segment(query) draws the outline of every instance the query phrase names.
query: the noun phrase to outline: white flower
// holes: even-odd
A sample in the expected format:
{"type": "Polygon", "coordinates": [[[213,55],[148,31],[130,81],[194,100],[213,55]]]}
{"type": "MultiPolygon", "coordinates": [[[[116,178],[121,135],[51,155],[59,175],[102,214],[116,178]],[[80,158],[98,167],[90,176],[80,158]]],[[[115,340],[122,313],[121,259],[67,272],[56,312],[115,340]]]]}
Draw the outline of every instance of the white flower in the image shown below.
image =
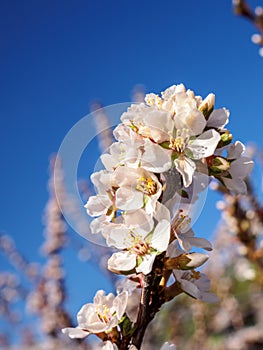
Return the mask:
{"type": "Polygon", "coordinates": [[[206,302],[213,303],[218,301],[218,298],[213,293],[209,292],[210,288],[210,282],[208,277],[204,274],[193,270],[191,271],[173,270],[173,274],[176,280],[180,285],[180,286],[184,292],[195,298],[206,302]]]}
{"type": "Polygon", "coordinates": [[[156,203],[162,192],[162,186],[158,179],[154,174],[147,171],[142,168],[135,169],[127,167],[120,167],[115,170],[114,176],[117,184],[118,184],[118,188],[115,194],[116,203],[116,207],[120,209],[125,211],[130,210],[135,210],[144,207],[147,213],[152,214],[155,209],[156,203]]]}
{"type": "Polygon", "coordinates": [[[189,129],[178,129],[175,136],[170,138],[170,142],[169,146],[173,151],[174,164],[179,173],[182,175],[184,187],[188,187],[192,182],[193,176],[196,169],[196,165],[194,161],[211,156],[214,152],[220,139],[219,133],[214,130],[208,130],[201,134],[201,135],[194,139],[190,137],[189,129]]]}
{"type": "Polygon", "coordinates": [[[66,334],[72,338],[83,338],[87,336],[92,333],[110,332],[112,328],[117,326],[123,315],[127,304],[128,296],[128,292],[123,292],[117,295],[116,297],[111,293],[106,296],[104,291],[98,290],[94,298],[94,302],[87,304],[82,307],[78,313],[77,317],[78,321],[78,326],[75,328],[65,328],[61,331],[66,334]]]}
{"type": "MultiPolygon", "coordinates": [[[[157,152],[157,146],[161,147],[160,153],[167,154],[162,164],[160,156],[158,167],[155,161],[152,162],[158,170],[150,169],[155,172],[160,170],[161,172],[169,170],[170,164],[167,157],[174,161],[174,164],[179,173],[182,175],[184,186],[187,187],[191,184],[196,167],[195,161],[211,156],[214,152],[220,139],[219,133],[212,129],[204,131],[207,122],[203,114],[198,108],[201,98],[196,98],[191,90],[186,91],[182,84],[177,86],[175,85],[166,90],[162,95],[163,99],[154,94],[146,95],[146,102],[148,106],[142,104],[138,105],[132,105],[121,117],[123,123],[131,128],[136,133],[148,140],[147,147],[145,147],[141,157],[148,157],[148,152],[152,153],[157,152]],[[150,145],[154,146],[154,152],[150,145]]],[[[212,124],[216,124],[218,118],[216,113],[213,118],[216,122],[212,120],[212,124]]]]}
{"type": "Polygon", "coordinates": [[[170,152],[167,152],[167,150],[155,143],[154,143],[149,139],[145,139],[144,142],[143,151],[140,162],[142,167],[149,171],[156,173],[161,173],[166,171],[170,169],[172,165],[171,156],[170,152]]]}
{"type": "Polygon", "coordinates": [[[182,209],[178,211],[178,212],[171,224],[171,233],[173,234],[177,241],[179,245],[185,252],[189,252],[192,248],[192,246],[198,247],[201,248],[208,250],[212,250],[212,246],[210,242],[204,238],[195,237],[194,235],[194,231],[191,229],[190,225],[191,219],[187,214],[185,215],[183,210],[182,209]]]}
{"type": "Polygon", "coordinates": [[[227,151],[227,156],[226,158],[229,163],[229,169],[218,176],[229,190],[237,194],[246,194],[247,189],[246,184],[244,180],[249,174],[253,168],[253,161],[249,158],[243,155],[244,149],[245,151],[245,146],[241,142],[237,141],[235,143],[228,146],[218,151],[219,152],[227,151]]]}
{"type": "Polygon", "coordinates": [[[85,205],[87,212],[90,216],[99,216],[107,213],[109,209],[112,205],[112,199],[114,196],[112,189],[117,185],[114,183],[114,179],[113,172],[110,172],[103,170],[102,171],[96,172],[91,175],[91,180],[95,186],[98,192],[97,196],[90,196],[87,203],[85,205]]]}
{"type": "Polygon", "coordinates": [[[161,143],[169,139],[169,131],[171,131],[173,127],[173,122],[169,114],[165,111],[158,110],[154,107],[145,105],[144,102],[140,104],[133,104],[128,108],[127,112],[124,112],[121,117],[121,121],[126,125],[130,126],[135,132],[145,138],[149,138],[156,143],[161,143]]]}
{"type": "Polygon", "coordinates": [[[127,165],[133,167],[138,167],[141,157],[142,152],[142,148],[144,141],[139,135],[135,133],[127,126],[123,124],[119,124],[115,129],[113,133],[115,137],[118,141],[112,144],[109,149],[109,153],[104,153],[101,157],[102,162],[106,169],[106,170],[110,171],[121,165],[127,165]]]}
{"type": "Polygon", "coordinates": [[[99,194],[106,194],[112,187],[116,186],[116,183],[113,175],[113,171],[110,171],[103,170],[96,172],[91,175],[91,180],[94,185],[96,188],[99,194]]]}
{"type": "MultiPolygon", "coordinates": [[[[107,244],[123,250],[113,254],[108,263],[108,268],[113,271],[130,271],[135,268],[138,273],[141,272],[147,274],[151,272],[153,263],[156,256],[167,249],[170,238],[170,221],[165,218],[160,220],[153,229],[153,220],[149,219],[148,222],[141,226],[128,226],[124,224],[116,225],[113,227],[107,227],[108,231],[107,236],[107,244]]],[[[161,209],[156,213],[161,216],[161,209]]],[[[166,214],[169,216],[168,209],[166,214]]]]}
{"type": "Polygon", "coordinates": [[[111,170],[119,165],[127,165],[131,167],[137,167],[139,166],[149,171],[159,173],[170,169],[171,165],[171,158],[167,151],[165,150],[157,144],[151,141],[147,138],[143,138],[126,125],[120,124],[114,129],[114,136],[119,142],[114,144],[110,149],[110,154],[106,154],[101,156],[102,161],[107,170],[111,170]]]}
{"type": "MultiPolygon", "coordinates": [[[[204,130],[206,123],[205,118],[202,112],[197,108],[200,103],[200,97],[196,97],[191,90],[186,90],[183,84],[174,85],[165,90],[162,94],[162,99],[157,95],[151,94],[146,95],[145,100],[147,104],[156,108],[160,110],[166,111],[170,116],[173,121],[173,126],[177,129],[182,129],[187,126],[190,130],[191,136],[200,134],[204,130]]],[[[171,127],[170,132],[173,131],[171,127]]]]}
{"type": "Polygon", "coordinates": [[[158,199],[162,192],[162,185],[154,174],[142,168],[132,168],[125,166],[121,166],[110,172],[105,171],[101,171],[93,174],[91,178],[98,190],[98,194],[95,196],[91,196],[85,206],[87,213],[91,216],[100,216],[91,222],[91,231],[94,233],[101,231],[105,225],[114,220],[115,222],[119,221],[116,218],[122,214],[142,208],[149,214],[153,215],[158,199]]]}
{"type": "MultiPolygon", "coordinates": [[[[176,129],[182,129],[187,127],[191,136],[201,134],[205,127],[206,123],[205,117],[201,111],[197,107],[196,101],[189,93],[185,92],[181,92],[172,97],[172,102],[173,100],[171,112],[174,114],[173,121],[174,119],[174,125],[176,129]]],[[[165,107],[170,104],[169,100],[168,102],[164,103],[165,107]]]]}
{"type": "Polygon", "coordinates": [[[134,144],[133,144],[126,142],[127,143],[119,142],[115,142],[110,146],[109,151],[111,153],[106,153],[100,156],[102,162],[106,169],[106,170],[111,171],[118,167],[119,166],[127,165],[135,167],[139,166],[140,155],[142,152],[139,147],[141,146],[139,144],[138,147],[134,144]]]}
{"type": "Polygon", "coordinates": [[[88,201],[85,206],[89,215],[94,216],[99,216],[107,213],[109,209],[112,205],[112,202],[107,194],[105,195],[99,195],[99,194],[95,196],[90,196],[88,201]]]}
{"type": "Polygon", "coordinates": [[[199,101],[197,101],[198,109],[204,113],[205,115],[209,114],[208,115],[213,111],[215,102],[215,95],[212,93],[210,93],[203,101],[201,97],[199,97],[199,101]]]}

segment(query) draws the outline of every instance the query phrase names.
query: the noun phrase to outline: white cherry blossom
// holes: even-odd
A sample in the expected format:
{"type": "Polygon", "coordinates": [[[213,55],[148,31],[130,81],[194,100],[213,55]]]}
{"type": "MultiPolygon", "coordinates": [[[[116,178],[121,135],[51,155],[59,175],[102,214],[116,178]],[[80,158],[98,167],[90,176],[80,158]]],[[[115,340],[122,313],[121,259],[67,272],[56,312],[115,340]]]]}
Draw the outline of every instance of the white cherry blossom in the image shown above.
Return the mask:
{"type": "Polygon", "coordinates": [[[191,220],[191,218],[181,209],[180,211],[179,209],[177,214],[174,218],[171,224],[171,232],[174,237],[178,243],[181,249],[185,252],[190,252],[193,246],[207,250],[212,250],[212,246],[210,242],[206,239],[205,238],[197,237],[194,236],[194,232],[190,226],[191,220]]]}
{"type": "Polygon", "coordinates": [[[117,326],[123,315],[127,304],[128,296],[128,292],[123,292],[119,294],[115,297],[112,293],[105,295],[105,292],[101,290],[98,290],[94,298],[94,302],[87,304],[82,307],[78,313],[77,317],[78,321],[78,326],[75,328],[66,328],[62,329],[62,332],[72,338],[83,338],[87,336],[92,333],[110,332],[112,328],[117,326]]]}
{"type": "Polygon", "coordinates": [[[156,143],[161,143],[169,139],[169,133],[173,128],[173,122],[168,112],[159,110],[153,106],[148,106],[143,103],[140,104],[133,104],[128,108],[127,112],[124,112],[121,117],[121,120],[124,124],[129,126],[133,131],[145,138],[149,138],[156,143]]]}
{"type": "Polygon", "coordinates": [[[110,172],[103,170],[102,171],[96,172],[91,175],[91,181],[95,186],[97,190],[98,194],[95,196],[90,196],[85,206],[87,213],[91,216],[99,216],[107,213],[109,209],[113,204],[112,200],[114,196],[114,191],[113,193],[112,189],[117,186],[114,180],[113,172],[110,172]]]}
{"type": "Polygon", "coordinates": [[[252,171],[254,163],[250,158],[243,155],[244,151],[245,151],[245,147],[240,141],[236,141],[235,143],[227,146],[221,150],[218,150],[217,154],[221,154],[225,150],[227,153],[226,159],[229,163],[229,168],[224,172],[219,175],[218,176],[228,189],[234,193],[239,194],[246,194],[247,188],[246,184],[244,180],[249,174],[252,171]]]}
{"type": "Polygon", "coordinates": [[[91,230],[93,233],[97,233],[101,231],[104,225],[112,221],[117,222],[116,219],[118,215],[143,208],[149,214],[153,215],[158,199],[162,193],[162,185],[155,174],[148,171],[140,167],[138,168],[132,168],[125,166],[119,166],[113,171],[109,172],[105,171],[101,171],[93,174],[92,181],[96,186],[99,193],[95,196],[91,196],[85,206],[87,213],[91,216],[98,216],[98,218],[94,219],[91,224],[91,230]]]}
{"type": "Polygon", "coordinates": [[[169,146],[173,151],[174,164],[179,173],[181,174],[183,179],[183,183],[185,187],[189,187],[192,182],[193,176],[196,169],[196,165],[194,161],[211,156],[214,152],[220,139],[219,133],[214,130],[208,130],[203,133],[195,139],[190,138],[189,129],[184,129],[182,130],[178,129],[175,136],[170,138],[170,142],[169,146]]]}
{"type": "Polygon", "coordinates": [[[152,215],[155,209],[156,203],[162,192],[162,186],[158,179],[154,174],[149,172],[142,168],[135,169],[127,167],[120,167],[115,170],[114,176],[116,182],[118,185],[115,195],[117,209],[118,208],[125,211],[128,210],[135,210],[140,208],[145,207],[145,211],[152,215]]]}
{"type": "MultiPolygon", "coordinates": [[[[183,85],[175,86],[174,85],[162,94],[163,99],[154,94],[146,95],[146,102],[148,106],[142,104],[138,105],[132,105],[121,117],[123,123],[129,126],[132,130],[143,138],[148,140],[148,149],[144,152],[147,157],[147,151],[151,150],[151,154],[154,153],[149,144],[155,145],[155,151],[157,150],[156,145],[159,145],[163,150],[158,152],[166,153],[165,163],[167,167],[164,171],[169,170],[169,162],[167,162],[167,157],[173,160],[175,167],[182,176],[184,186],[187,187],[191,184],[196,167],[195,161],[211,156],[214,152],[220,140],[220,135],[215,129],[205,130],[207,122],[202,112],[198,109],[199,99],[195,97],[192,91],[186,91],[183,85]]],[[[159,162],[158,168],[162,170],[165,166],[159,162]]],[[[212,119],[219,119],[216,114],[212,119]]]]}
{"type": "Polygon", "coordinates": [[[101,156],[102,161],[106,169],[110,170],[117,167],[119,165],[127,165],[130,167],[136,167],[140,166],[146,170],[158,173],[165,171],[171,168],[171,158],[167,151],[165,150],[157,144],[151,141],[147,138],[143,138],[126,125],[124,124],[119,124],[114,131],[115,138],[120,142],[115,143],[110,149],[110,153],[105,154],[101,156]]]}
{"type": "Polygon", "coordinates": [[[183,291],[196,299],[199,299],[206,302],[211,303],[217,302],[218,300],[217,296],[209,291],[210,289],[210,281],[208,277],[204,274],[194,270],[191,271],[173,270],[173,274],[176,280],[180,285],[183,291]]]}
{"type": "Polygon", "coordinates": [[[173,126],[177,129],[189,128],[191,136],[194,135],[198,135],[204,130],[206,123],[205,117],[202,112],[198,109],[198,105],[200,102],[200,97],[196,97],[191,90],[186,90],[183,84],[174,85],[165,90],[162,94],[162,98],[154,94],[146,95],[145,100],[148,105],[153,106],[160,110],[166,111],[170,116],[173,121],[173,126]]]}
{"type": "Polygon", "coordinates": [[[115,199],[114,201],[116,184],[114,180],[113,172],[102,170],[91,175],[91,180],[95,186],[98,192],[98,194],[94,196],[90,196],[87,202],[84,206],[86,209],[88,214],[93,217],[98,215],[98,218],[94,219],[91,223],[91,232],[96,233],[100,232],[102,227],[104,223],[109,222],[115,217],[117,209],[115,206],[115,199]]]}
{"type": "Polygon", "coordinates": [[[113,271],[130,271],[134,269],[139,273],[147,274],[151,272],[153,263],[156,256],[166,250],[168,246],[170,238],[170,223],[167,219],[162,219],[157,223],[156,227],[153,227],[153,221],[149,220],[148,225],[138,226],[128,226],[124,224],[110,228],[107,236],[107,244],[123,250],[113,254],[111,258],[108,261],[108,268],[113,271]]]}
{"type": "MultiPolygon", "coordinates": [[[[133,104],[121,115],[121,123],[113,130],[116,140],[101,158],[105,169],[94,173],[90,178],[96,188],[97,194],[90,197],[85,206],[88,214],[94,218],[90,226],[93,233],[101,232],[108,246],[116,249],[108,261],[108,269],[116,273],[127,275],[134,280],[126,279],[118,289],[118,293],[116,297],[111,293],[107,295],[101,290],[96,293],[93,303],[88,303],[81,308],[77,316],[78,324],[77,328],[64,328],[62,332],[73,338],[84,338],[90,334],[97,334],[103,341],[97,346],[101,350],[118,350],[118,346],[109,340],[121,342],[127,330],[132,333],[140,323],[140,305],[145,286],[144,275],[151,273],[155,259],[159,254],[158,274],[164,272],[160,284],[168,297],[173,297],[182,291],[197,299],[209,302],[217,301],[216,296],[209,292],[210,284],[209,279],[202,273],[195,270],[208,259],[207,255],[194,252],[190,252],[193,246],[208,250],[212,249],[211,243],[204,238],[195,237],[190,225],[193,207],[203,190],[207,188],[211,176],[218,178],[225,187],[236,193],[245,193],[246,185],[244,180],[252,168],[253,162],[243,154],[245,146],[240,142],[218,149],[233,139],[226,127],[229,117],[229,112],[226,108],[214,109],[215,95],[211,93],[204,100],[191,90],[187,90],[182,83],[168,88],[159,96],[152,93],[145,96],[145,103],[133,104]],[[175,282],[166,287],[165,271],[171,275],[175,282]]],[[[175,350],[177,346],[166,342],[160,350],[175,350]]],[[[157,294],[151,293],[152,303],[157,294]]],[[[130,343],[130,350],[137,349],[130,343]]],[[[154,284],[147,284],[151,289],[154,284]]]]}

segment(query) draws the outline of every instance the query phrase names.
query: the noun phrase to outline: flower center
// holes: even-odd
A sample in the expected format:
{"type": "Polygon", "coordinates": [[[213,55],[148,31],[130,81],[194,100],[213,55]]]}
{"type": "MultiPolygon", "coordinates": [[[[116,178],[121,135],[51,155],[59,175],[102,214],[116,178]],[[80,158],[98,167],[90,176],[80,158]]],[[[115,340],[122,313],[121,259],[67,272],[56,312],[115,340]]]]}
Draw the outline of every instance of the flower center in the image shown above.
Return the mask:
{"type": "Polygon", "coordinates": [[[135,245],[133,246],[131,250],[138,256],[142,256],[147,254],[149,250],[149,246],[148,243],[140,241],[141,242],[139,242],[135,245]]]}
{"type": "Polygon", "coordinates": [[[149,127],[145,126],[145,124],[141,122],[139,123],[135,123],[135,122],[131,120],[131,124],[130,126],[132,130],[143,137],[151,139],[152,135],[151,134],[151,129],[149,127]]]}
{"type": "Polygon", "coordinates": [[[157,190],[157,184],[152,178],[148,177],[149,178],[141,177],[137,180],[137,184],[136,189],[148,195],[152,195],[156,194],[157,190]]]}
{"type": "Polygon", "coordinates": [[[146,103],[150,106],[155,106],[159,109],[163,108],[162,107],[163,102],[161,98],[159,96],[152,94],[154,95],[150,94],[145,98],[146,103]]]}
{"type": "Polygon", "coordinates": [[[170,148],[175,151],[179,153],[182,153],[183,152],[185,148],[185,144],[183,139],[181,137],[174,139],[171,136],[170,141],[169,148],[170,148]]]}
{"type": "Polygon", "coordinates": [[[182,211],[184,210],[179,210],[179,212],[174,219],[171,225],[171,227],[172,233],[176,233],[177,230],[183,231],[187,231],[187,227],[188,228],[191,221],[191,218],[187,215],[182,214],[182,211]]]}
{"type": "Polygon", "coordinates": [[[137,234],[137,235],[132,231],[130,231],[128,235],[129,243],[130,241],[130,247],[127,249],[138,256],[142,256],[148,253],[150,248],[149,244],[145,241],[143,240],[142,236],[137,234]]]}
{"type": "Polygon", "coordinates": [[[183,153],[188,143],[189,139],[189,133],[187,129],[179,129],[175,131],[177,132],[176,133],[175,137],[173,136],[170,137],[170,141],[169,148],[179,153],[183,153]]]}
{"type": "Polygon", "coordinates": [[[98,305],[96,308],[96,312],[100,320],[105,323],[108,324],[111,318],[111,316],[110,309],[104,304],[102,305],[98,305]]]}

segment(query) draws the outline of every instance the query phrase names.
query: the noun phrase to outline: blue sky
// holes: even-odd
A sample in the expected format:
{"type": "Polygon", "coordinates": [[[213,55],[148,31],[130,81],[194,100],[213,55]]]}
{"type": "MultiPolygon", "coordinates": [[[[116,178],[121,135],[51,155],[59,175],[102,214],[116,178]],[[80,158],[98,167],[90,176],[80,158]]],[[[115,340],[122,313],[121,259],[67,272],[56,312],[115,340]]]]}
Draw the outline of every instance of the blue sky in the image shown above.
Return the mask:
{"type": "MultiPolygon", "coordinates": [[[[243,19],[234,16],[231,1],[190,1],[168,0],[164,1],[88,0],[36,0],[11,0],[0,3],[0,37],[1,77],[0,81],[1,97],[0,111],[1,129],[0,147],[1,159],[1,218],[0,229],[15,238],[18,247],[29,260],[38,260],[38,248],[43,240],[42,214],[47,199],[48,161],[50,154],[56,152],[69,129],[79,120],[89,112],[89,103],[97,98],[105,105],[130,101],[131,92],[135,84],[143,84],[147,92],[160,92],[170,85],[181,82],[202,96],[212,92],[216,94],[216,107],[226,106],[231,112],[229,127],[236,138],[244,142],[252,141],[262,146],[263,107],[262,100],[262,83],[263,61],[258,54],[258,49],[249,39],[255,31],[252,25],[243,19]]],[[[95,289],[107,287],[107,282],[89,268],[94,281],[92,285],[81,274],[84,270],[66,261],[72,294],[71,309],[75,312],[84,300],[89,301],[95,289]],[[83,289],[91,289],[85,295],[78,299],[83,289]]],[[[206,211],[211,217],[210,222],[200,221],[198,229],[212,232],[217,213],[206,211]]],[[[0,263],[4,268],[7,263],[0,257],[0,263]]],[[[72,262],[75,254],[72,250],[69,255],[72,262]]],[[[250,1],[252,7],[259,4],[255,1],[250,1]]],[[[209,199],[208,208],[214,205],[209,199]]]]}

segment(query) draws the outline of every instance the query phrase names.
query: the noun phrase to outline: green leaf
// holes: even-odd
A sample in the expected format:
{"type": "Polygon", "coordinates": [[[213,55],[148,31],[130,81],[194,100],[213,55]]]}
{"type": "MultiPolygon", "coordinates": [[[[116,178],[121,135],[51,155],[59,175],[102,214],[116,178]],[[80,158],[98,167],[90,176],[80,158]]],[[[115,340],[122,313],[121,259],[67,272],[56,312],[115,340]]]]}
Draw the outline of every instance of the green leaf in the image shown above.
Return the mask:
{"type": "Polygon", "coordinates": [[[120,323],[119,324],[120,328],[121,326],[123,336],[133,335],[132,334],[134,333],[135,329],[135,326],[133,329],[132,324],[132,323],[126,314],[124,314],[126,315],[122,318],[120,323]]]}
{"type": "Polygon", "coordinates": [[[170,146],[170,141],[165,141],[159,144],[159,145],[164,148],[166,149],[170,149],[169,144],[170,146]]]}
{"type": "Polygon", "coordinates": [[[178,194],[183,198],[189,198],[189,197],[188,193],[184,190],[180,189],[179,191],[178,189],[178,194]]]}
{"type": "Polygon", "coordinates": [[[184,153],[186,156],[187,157],[191,159],[195,159],[194,158],[193,152],[189,149],[185,149],[184,153]]]}
{"type": "Polygon", "coordinates": [[[175,159],[178,159],[180,155],[180,153],[174,151],[172,154],[171,159],[172,159],[172,163],[175,159]]]}

